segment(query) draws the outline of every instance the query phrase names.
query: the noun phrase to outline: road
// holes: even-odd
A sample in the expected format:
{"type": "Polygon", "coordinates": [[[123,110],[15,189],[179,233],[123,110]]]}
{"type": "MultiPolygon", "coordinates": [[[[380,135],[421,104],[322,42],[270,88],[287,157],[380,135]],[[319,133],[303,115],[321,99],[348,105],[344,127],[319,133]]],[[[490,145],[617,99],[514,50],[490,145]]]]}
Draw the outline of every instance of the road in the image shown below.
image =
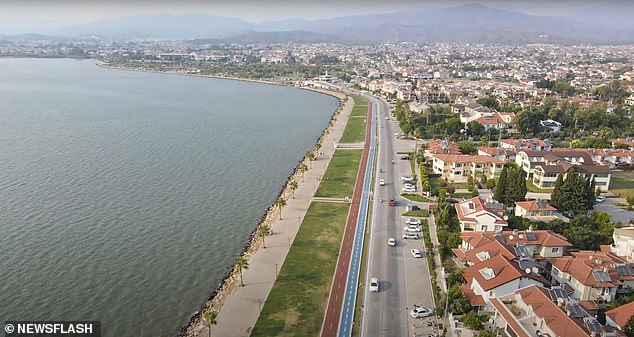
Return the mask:
{"type": "Polygon", "coordinates": [[[426,259],[422,258],[416,259],[409,253],[412,247],[423,251],[423,240],[402,240],[403,227],[405,219],[399,216],[404,212],[407,200],[399,197],[401,189],[401,176],[411,175],[409,161],[399,159],[398,151],[411,151],[414,141],[397,140],[394,134],[402,132],[395,121],[391,118],[388,106],[384,101],[376,101],[379,107],[378,115],[379,139],[376,179],[372,219],[369,240],[369,253],[366,280],[376,276],[380,282],[380,292],[371,294],[366,286],[365,292],[361,336],[365,337],[380,336],[426,336],[434,331],[426,323],[432,319],[415,320],[409,316],[409,311],[415,303],[433,307],[433,302],[426,259]],[[381,197],[385,200],[393,198],[398,202],[396,207],[389,207],[386,201],[380,202],[381,197]],[[394,248],[387,245],[388,236],[397,238],[397,244],[394,248]],[[378,186],[378,179],[385,179],[386,186],[378,186]]]}
{"type": "MultiPolygon", "coordinates": [[[[324,319],[320,335],[322,337],[336,337],[339,331],[347,330],[347,335],[350,336],[350,328],[346,328],[342,315],[354,315],[354,298],[357,291],[349,292],[350,285],[356,290],[356,281],[358,277],[360,258],[362,252],[364,227],[357,231],[357,224],[361,216],[365,225],[365,216],[359,212],[367,210],[367,195],[364,191],[369,185],[365,184],[368,159],[370,148],[371,126],[375,125],[369,121],[366,128],[366,138],[349,211],[334,276],[324,319]],[[339,327],[341,322],[344,328],[339,327]],[[351,256],[353,262],[351,266],[351,256]]],[[[352,327],[351,323],[346,327],[352,327]]]]}

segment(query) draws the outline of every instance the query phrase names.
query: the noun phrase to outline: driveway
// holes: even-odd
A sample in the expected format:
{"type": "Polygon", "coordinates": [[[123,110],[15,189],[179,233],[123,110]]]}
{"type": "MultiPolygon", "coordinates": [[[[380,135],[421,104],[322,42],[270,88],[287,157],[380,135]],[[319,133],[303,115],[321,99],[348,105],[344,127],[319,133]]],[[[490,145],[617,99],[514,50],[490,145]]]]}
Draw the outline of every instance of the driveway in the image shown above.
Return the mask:
{"type": "Polygon", "coordinates": [[[611,216],[612,222],[617,222],[619,221],[625,224],[629,224],[630,219],[634,217],[634,211],[628,211],[617,207],[616,204],[624,204],[626,203],[625,199],[621,198],[606,198],[603,203],[596,203],[594,209],[599,211],[608,212],[611,216]]]}

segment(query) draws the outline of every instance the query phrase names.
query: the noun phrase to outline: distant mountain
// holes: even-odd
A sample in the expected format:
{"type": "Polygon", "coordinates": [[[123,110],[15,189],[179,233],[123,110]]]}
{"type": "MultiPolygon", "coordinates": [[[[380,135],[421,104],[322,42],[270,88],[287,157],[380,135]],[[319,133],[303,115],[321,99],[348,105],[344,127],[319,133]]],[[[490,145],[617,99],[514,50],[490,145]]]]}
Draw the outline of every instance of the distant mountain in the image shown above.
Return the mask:
{"type": "Polygon", "coordinates": [[[199,14],[151,15],[104,20],[88,24],[64,27],[54,33],[73,36],[88,35],[111,38],[229,39],[241,43],[323,42],[344,41],[406,41],[419,42],[526,43],[544,42],[553,43],[634,43],[634,23],[631,29],[617,29],[603,22],[592,22],[572,18],[531,15],[488,7],[481,4],[473,3],[455,7],[440,9],[417,9],[395,13],[339,17],[326,20],[313,20],[293,19],[256,23],[250,23],[239,19],[199,14]]]}
{"type": "Polygon", "coordinates": [[[252,44],[267,43],[271,44],[290,43],[318,43],[337,42],[341,39],[335,36],[300,30],[295,30],[293,31],[259,32],[253,31],[237,36],[226,38],[224,40],[231,43],[244,44],[252,44]]]}
{"type": "Polygon", "coordinates": [[[160,14],[156,15],[135,16],[111,19],[105,19],[86,24],[61,27],[59,33],[65,35],[93,35],[103,37],[136,38],[156,38],[179,39],[206,38],[221,38],[245,32],[253,28],[251,24],[236,18],[230,18],[200,14],[160,14]]]}

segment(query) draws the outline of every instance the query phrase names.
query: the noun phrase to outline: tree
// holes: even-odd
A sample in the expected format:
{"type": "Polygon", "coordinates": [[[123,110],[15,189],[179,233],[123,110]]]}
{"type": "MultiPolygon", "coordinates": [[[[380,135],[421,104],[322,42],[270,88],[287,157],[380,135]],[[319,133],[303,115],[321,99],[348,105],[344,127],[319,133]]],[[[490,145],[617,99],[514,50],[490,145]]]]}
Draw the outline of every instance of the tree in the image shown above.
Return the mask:
{"type": "Polygon", "coordinates": [[[634,337],[634,315],[632,315],[628,320],[623,328],[623,330],[628,337],[634,337]]]}
{"type": "Polygon", "coordinates": [[[303,162],[301,162],[298,168],[302,174],[302,180],[303,182],[305,177],[305,173],[308,169],[308,166],[303,162]]]}
{"type": "Polygon", "coordinates": [[[247,270],[249,266],[249,264],[248,260],[244,255],[240,255],[236,260],[235,264],[239,271],[240,275],[240,285],[244,287],[243,278],[243,270],[247,270]]]}
{"type": "Polygon", "coordinates": [[[474,180],[472,176],[468,176],[467,183],[467,187],[468,191],[473,192],[475,189],[475,185],[474,180]]]}
{"type": "Polygon", "coordinates": [[[471,155],[477,154],[478,151],[473,142],[469,141],[463,141],[459,143],[459,145],[460,151],[464,154],[473,154],[471,155]]]}
{"type": "Polygon", "coordinates": [[[497,110],[499,109],[499,104],[496,98],[492,97],[485,97],[483,98],[478,98],[476,101],[476,103],[480,104],[486,107],[497,110]]]}
{"type": "Polygon", "coordinates": [[[496,181],[494,179],[490,178],[486,181],[486,188],[490,190],[492,190],[496,185],[496,181]]]}
{"type": "Polygon", "coordinates": [[[462,322],[464,326],[472,330],[476,330],[478,331],[483,330],[483,326],[482,321],[479,315],[472,311],[463,315],[461,318],[462,322]]]}
{"type": "Polygon", "coordinates": [[[564,180],[564,176],[563,174],[559,174],[555,182],[553,191],[551,194],[551,198],[550,202],[554,207],[560,209],[558,210],[563,210],[562,207],[562,196],[564,180]]]}
{"type": "Polygon", "coordinates": [[[279,208],[279,214],[280,216],[279,218],[281,221],[282,217],[282,206],[283,208],[286,204],[286,200],[282,197],[280,195],[275,202],[275,206],[279,208]]]}
{"type": "Polygon", "coordinates": [[[468,134],[474,137],[484,137],[485,133],[485,127],[481,124],[475,121],[470,121],[472,122],[467,123],[468,134]]]}
{"type": "Polygon", "coordinates": [[[631,210],[633,208],[634,204],[634,195],[628,195],[626,199],[628,207],[628,210],[631,210]]]}
{"type": "Polygon", "coordinates": [[[217,324],[216,317],[217,319],[217,314],[216,310],[208,309],[203,312],[203,321],[208,328],[209,333],[209,337],[211,337],[211,326],[217,324]]]}
{"type": "Polygon", "coordinates": [[[504,167],[501,172],[499,177],[494,195],[494,199],[502,203],[506,204],[506,191],[508,187],[508,178],[507,171],[508,171],[506,167],[504,167]]]}
{"type": "Polygon", "coordinates": [[[294,195],[295,191],[298,187],[298,183],[294,180],[291,180],[289,183],[289,188],[291,189],[292,193],[292,197],[294,200],[294,195]]]}
{"type": "Polygon", "coordinates": [[[269,234],[270,230],[270,226],[266,225],[268,224],[261,223],[263,224],[259,225],[256,231],[257,235],[262,239],[263,247],[264,248],[266,248],[265,243],[265,237],[269,234]]]}
{"type": "Polygon", "coordinates": [[[314,152],[310,151],[306,151],[305,153],[305,157],[309,162],[314,160],[315,159],[315,155],[314,152]]]}

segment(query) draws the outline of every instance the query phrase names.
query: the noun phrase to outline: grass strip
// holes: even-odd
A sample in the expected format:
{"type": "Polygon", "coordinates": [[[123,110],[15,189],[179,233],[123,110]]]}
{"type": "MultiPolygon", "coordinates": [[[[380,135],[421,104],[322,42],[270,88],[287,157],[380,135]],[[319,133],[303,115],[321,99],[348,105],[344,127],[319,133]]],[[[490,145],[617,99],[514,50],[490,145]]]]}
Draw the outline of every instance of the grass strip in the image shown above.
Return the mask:
{"type": "Polygon", "coordinates": [[[420,194],[408,193],[402,193],[401,195],[402,197],[412,201],[421,202],[429,202],[430,200],[426,196],[418,195],[420,194]]]}
{"type": "Polygon", "coordinates": [[[339,142],[340,143],[354,143],[363,142],[365,139],[365,132],[367,119],[363,118],[349,118],[345,129],[339,142]]]}
{"type": "Polygon", "coordinates": [[[281,336],[285,337],[300,336],[317,336],[321,328],[331,285],[349,206],[348,204],[341,204],[313,202],[309,208],[295,239],[263,308],[259,318],[250,336],[259,337],[281,336]]]}
{"type": "Polygon", "coordinates": [[[315,197],[352,197],[354,186],[362,152],[360,148],[359,150],[336,150],[330,162],[327,170],[318,188],[315,197]]]}

